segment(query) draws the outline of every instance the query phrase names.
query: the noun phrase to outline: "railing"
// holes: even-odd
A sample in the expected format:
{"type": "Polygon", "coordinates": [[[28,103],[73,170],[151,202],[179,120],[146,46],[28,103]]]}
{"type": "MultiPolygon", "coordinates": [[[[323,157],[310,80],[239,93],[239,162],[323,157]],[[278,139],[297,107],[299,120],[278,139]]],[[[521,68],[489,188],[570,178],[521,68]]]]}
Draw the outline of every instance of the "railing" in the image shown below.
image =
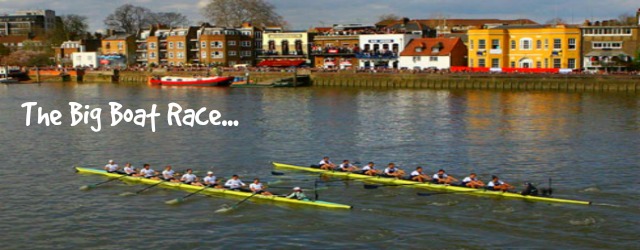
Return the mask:
{"type": "Polygon", "coordinates": [[[396,59],[398,58],[398,54],[396,53],[356,53],[355,56],[359,59],[396,59]]]}

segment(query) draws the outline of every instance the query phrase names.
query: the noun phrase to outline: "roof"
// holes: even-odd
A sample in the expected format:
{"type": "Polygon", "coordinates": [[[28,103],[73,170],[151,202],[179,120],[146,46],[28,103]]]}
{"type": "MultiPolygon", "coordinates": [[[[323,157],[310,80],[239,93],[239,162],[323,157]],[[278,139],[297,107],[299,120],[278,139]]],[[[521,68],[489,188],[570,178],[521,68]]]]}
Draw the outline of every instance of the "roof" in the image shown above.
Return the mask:
{"type": "Polygon", "coordinates": [[[462,44],[462,40],[459,38],[419,38],[417,39],[413,39],[405,48],[401,53],[400,56],[446,56],[450,55],[452,51],[455,47],[458,42],[462,44]],[[431,50],[434,48],[439,48],[439,51],[435,53],[431,50]],[[416,51],[416,48],[422,48],[422,51],[416,51]]]}
{"type": "Polygon", "coordinates": [[[578,28],[578,26],[574,25],[562,25],[542,24],[527,24],[521,25],[517,24],[515,25],[504,25],[488,28],[491,29],[529,29],[550,28],[578,28]]]}
{"type": "MultiPolygon", "coordinates": [[[[538,23],[529,19],[509,19],[505,20],[499,19],[415,19],[410,22],[418,22],[423,25],[431,27],[441,26],[445,25],[449,27],[460,26],[473,26],[480,27],[486,24],[538,24],[538,23]]],[[[376,25],[381,25],[384,23],[386,27],[396,24],[402,24],[404,20],[398,20],[394,21],[386,21],[380,22],[376,25]]]]}
{"type": "Polygon", "coordinates": [[[296,67],[300,66],[305,63],[305,60],[265,60],[256,65],[259,67],[296,67]]]}
{"type": "Polygon", "coordinates": [[[0,43],[21,43],[28,40],[35,41],[42,41],[43,39],[39,37],[37,37],[29,38],[29,37],[25,35],[26,36],[0,36],[0,43]]]}
{"type": "Polygon", "coordinates": [[[628,56],[628,55],[625,51],[621,50],[594,50],[584,55],[587,56],[628,56]]]}
{"type": "Polygon", "coordinates": [[[125,40],[131,36],[133,35],[127,34],[115,34],[113,35],[112,35],[103,39],[104,40],[125,40]]]}

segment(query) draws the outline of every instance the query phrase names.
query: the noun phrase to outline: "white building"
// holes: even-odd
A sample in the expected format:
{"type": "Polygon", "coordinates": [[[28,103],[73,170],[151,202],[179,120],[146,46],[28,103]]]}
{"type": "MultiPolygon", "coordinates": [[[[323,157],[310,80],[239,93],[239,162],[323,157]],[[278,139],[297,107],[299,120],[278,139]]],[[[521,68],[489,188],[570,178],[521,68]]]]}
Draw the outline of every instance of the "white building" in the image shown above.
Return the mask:
{"type": "Polygon", "coordinates": [[[99,66],[98,56],[98,52],[74,52],[76,53],[72,53],[72,59],[73,67],[95,67],[99,66]]]}
{"type": "Polygon", "coordinates": [[[360,36],[359,41],[361,52],[357,53],[356,56],[359,62],[359,66],[367,68],[372,67],[380,67],[399,68],[399,54],[412,39],[420,38],[420,35],[410,34],[365,34],[360,36]]]}
{"type": "Polygon", "coordinates": [[[401,68],[416,69],[429,69],[435,68],[440,70],[445,69],[449,69],[453,66],[466,66],[467,56],[467,48],[460,38],[421,38],[412,40],[400,54],[399,64],[401,68]]]}

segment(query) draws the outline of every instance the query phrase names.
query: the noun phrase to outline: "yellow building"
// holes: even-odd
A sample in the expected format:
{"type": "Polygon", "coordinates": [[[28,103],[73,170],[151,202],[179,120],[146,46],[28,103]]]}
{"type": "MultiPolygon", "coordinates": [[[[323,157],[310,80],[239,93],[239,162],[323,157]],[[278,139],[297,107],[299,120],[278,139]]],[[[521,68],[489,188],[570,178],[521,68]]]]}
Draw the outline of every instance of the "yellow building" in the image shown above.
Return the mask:
{"type": "Polygon", "coordinates": [[[579,27],[566,25],[505,25],[489,28],[472,29],[468,30],[469,42],[468,67],[503,68],[569,69],[581,69],[581,32],[579,27]]]}

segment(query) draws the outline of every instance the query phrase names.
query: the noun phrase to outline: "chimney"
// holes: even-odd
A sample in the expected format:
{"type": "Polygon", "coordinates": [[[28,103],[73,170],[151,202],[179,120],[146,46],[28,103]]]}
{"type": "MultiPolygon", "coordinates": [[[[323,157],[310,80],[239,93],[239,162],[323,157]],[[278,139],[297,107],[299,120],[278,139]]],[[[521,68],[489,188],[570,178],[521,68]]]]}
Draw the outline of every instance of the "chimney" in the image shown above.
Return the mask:
{"type": "Polygon", "coordinates": [[[636,18],[638,26],[640,26],[640,8],[639,8],[636,14],[636,18]]]}

